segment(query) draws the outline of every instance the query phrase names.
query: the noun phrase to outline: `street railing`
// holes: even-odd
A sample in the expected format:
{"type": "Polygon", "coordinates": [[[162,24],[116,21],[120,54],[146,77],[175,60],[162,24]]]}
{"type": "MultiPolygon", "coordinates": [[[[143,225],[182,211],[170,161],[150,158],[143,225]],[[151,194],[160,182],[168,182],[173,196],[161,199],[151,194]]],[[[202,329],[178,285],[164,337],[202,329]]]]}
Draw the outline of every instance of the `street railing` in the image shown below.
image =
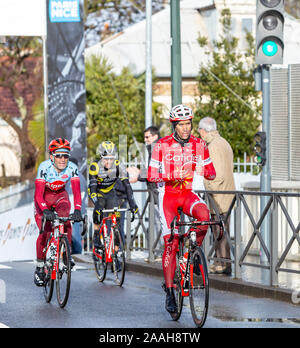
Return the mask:
{"type": "MultiPolygon", "coordinates": [[[[232,220],[230,231],[225,230],[225,234],[231,253],[231,263],[233,267],[235,278],[242,278],[242,267],[246,266],[268,270],[269,285],[278,286],[278,272],[284,272],[300,274],[300,270],[284,265],[295,241],[298,243],[298,250],[300,250],[300,238],[299,233],[300,227],[299,216],[292,216],[290,199],[300,207],[300,194],[296,193],[276,192],[230,191],[197,191],[206,201],[218,218],[223,220],[226,226],[226,221],[232,220]],[[212,195],[226,195],[233,195],[230,207],[226,215],[221,215],[212,195]],[[258,244],[260,249],[260,263],[249,260],[248,256],[256,249],[258,244]],[[257,211],[257,206],[264,195],[268,204],[257,211]],[[282,238],[283,226],[289,229],[288,238],[282,238]],[[249,201],[250,197],[256,197],[255,212],[249,201]],[[280,239],[282,248],[278,248],[280,239]]],[[[133,224],[130,223],[130,214],[127,215],[125,226],[127,259],[131,258],[132,251],[139,250],[146,250],[149,254],[149,262],[154,262],[156,254],[161,255],[163,250],[158,248],[161,232],[156,235],[154,220],[155,209],[153,193],[148,190],[148,196],[143,206],[139,210],[137,218],[133,224]]],[[[228,262],[228,259],[216,258],[215,251],[219,242],[213,239],[210,233],[203,241],[203,248],[209,261],[219,261],[228,262]]],[[[134,190],[134,192],[147,192],[147,190],[134,190]]]]}

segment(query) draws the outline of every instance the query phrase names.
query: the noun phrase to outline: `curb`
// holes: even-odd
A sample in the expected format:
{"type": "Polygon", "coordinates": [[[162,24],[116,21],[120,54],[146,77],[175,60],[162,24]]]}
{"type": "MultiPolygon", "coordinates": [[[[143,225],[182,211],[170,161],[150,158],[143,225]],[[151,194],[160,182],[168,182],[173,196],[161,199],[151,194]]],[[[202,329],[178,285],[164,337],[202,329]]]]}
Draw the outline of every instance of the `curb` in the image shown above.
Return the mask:
{"type": "MultiPolygon", "coordinates": [[[[231,278],[227,276],[217,275],[209,275],[210,286],[215,289],[225,291],[237,293],[248,296],[259,298],[264,298],[286,302],[293,304],[292,298],[293,290],[276,287],[274,287],[248,282],[238,279],[231,278]]],[[[145,275],[160,277],[163,279],[163,271],[160,263],[152,264],[142,261],[138,261],[128,260],[126,263],[126,269],[132,272],[141,273],[145,275]]],[[[85,263],[94,264],[90,255],[80,255],[72,255],[75,261],[85,263]]]]}

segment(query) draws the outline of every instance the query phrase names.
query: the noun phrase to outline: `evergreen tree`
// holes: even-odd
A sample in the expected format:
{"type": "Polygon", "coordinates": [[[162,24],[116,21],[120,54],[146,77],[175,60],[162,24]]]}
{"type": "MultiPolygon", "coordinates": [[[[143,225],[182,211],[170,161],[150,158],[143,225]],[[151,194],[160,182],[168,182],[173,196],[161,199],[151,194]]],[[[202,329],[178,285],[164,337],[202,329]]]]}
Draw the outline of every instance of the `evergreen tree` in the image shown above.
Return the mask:
{"type": "MultiPolygon", "coordinates": [[[[88,153],[89,159],[95,155],[96,147],[101,141],[110,140],[118,144],[120,135],[127,135],[127,143],[129,147],[133,143],[135,138],[137,142],[144,143],[143,133],[145,124],[144,112],[145,110],[145,75],[135,78],[128,68],[124,68],[119,76],[115,75],[112,71],[112,66],[106,58],[93,56],[86,63],[86,68],[87,124],[88,128],[87,133],[88,153]]],[[[153,120],[158,119],[161,112],[161,108],[159,104],[153,102],[153,120]]]]}
{"type": "MultiPolygon", "coordinates": [[[[254,39],[250,33],[245,34],[248,45],[248,49],[245,53],[241,53],[238,47],[238,39],[231,36],[231,14],[229,9],[223,9],[221,17],[222,33],[219,39],[213,42],[214,49],[211,55],[211,59],[207,67],[202,66],[197,79],[200,96],[195,113],[195,121],[198,123],[201,118],[208,116],[215,119],[220,133],[232,146],[235,158],[242,157],[245,151],[249,155],[253,154],[254,136],[257,131],[260,124],[260,105],[259,92],[255,91],[254,85],[253,72],[255,67],[254,56],[254,39]]],[[[199,44],[203,47],[207,47],[208,43],[205,37],[199,37],[199,44]]]]}

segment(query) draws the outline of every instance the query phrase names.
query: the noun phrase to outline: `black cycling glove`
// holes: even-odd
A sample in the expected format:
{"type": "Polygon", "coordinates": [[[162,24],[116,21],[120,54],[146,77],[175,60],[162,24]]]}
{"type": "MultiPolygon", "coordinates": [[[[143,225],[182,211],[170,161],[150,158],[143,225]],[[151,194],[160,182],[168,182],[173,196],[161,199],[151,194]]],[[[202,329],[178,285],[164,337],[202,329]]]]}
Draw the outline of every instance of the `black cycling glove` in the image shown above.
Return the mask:
{"type": "Polygon", "coordinates": [[[82,218],[81,211],[77,209],[75,209],[73,215],[72,213],[72,217],[74,221],[74,222],[78,222],[82,221],[82,218]]]}
{"type": "Polygon", "coordinates": [[[43,211],[43,215],[47,221],[53,221],[55,219],[55,215],[54,212],[48,209],[46,209],[43,211]]]}
{"type": "Polygon", "coordinates": [[[95,210],[98,215],[101,215],[102,213],[103,208],[99,202],[100,201],[96,201],[95,204],[95,210]]]}

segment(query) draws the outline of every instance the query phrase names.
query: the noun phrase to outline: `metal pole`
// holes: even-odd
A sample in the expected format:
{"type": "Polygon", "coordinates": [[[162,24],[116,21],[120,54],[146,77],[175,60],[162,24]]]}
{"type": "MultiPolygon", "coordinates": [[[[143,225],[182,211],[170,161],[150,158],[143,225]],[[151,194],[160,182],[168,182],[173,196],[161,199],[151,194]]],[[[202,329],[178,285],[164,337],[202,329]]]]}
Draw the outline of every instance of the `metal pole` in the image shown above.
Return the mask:
{"type": "Polygon", "coordinates": [[[146,128],[152,125],[152,0],[146,0],[146,77],[145,107],[145,128],[146,128]]]}
{"type": "Polygon", "coordinates": [[[153,246],[154,244],[154,208],[155,210],[154,203],[154,193],[150,191],[149,193],[150,197],[149,212],[149,227],[148,236],[149,258],[149,262],[153,262],[154,260],[153,246]]]}
{"type": "Polygon", "coordinates": [[[47,159],[47,155],[48,151],[47,150],[49,142],[48,135],[48,78],[47,57],[47,36],[45,35],[46,36],[42,36],[43,46],[43,73],[44,93],[44,146],[45,156],[47,159]]]}
{"type": "MultiPolygon", "coordinates": [[[[266,164],[262,167],[260,187],[261,192],[271,192],[271,186],[270,145],[270,65],[262,65],[262,99],[263,103],[262,118],[262,129],[266,134],[266,164]]],[[[265,218],[262,224],[261,228],[261,232],[264,242],[270,251],[270,232],[271,234],[270,214],[268,213],[265,218]]],[[[260,209],[262,213],[267,203],[268,197],[264,196],[261,196],[261,204],[260,209]]],[[[267,258],[262,248],[261,249],[261,261],[266,263],[267,258]]]]}
{"type": "Polygon", "coordinates": [[[235,218],[234,222],[235,226],[235,236],[234,234],[235,242],[234,263],[235,274],[235,278],[240,279],[242,278],[241,271],[241,267],[239,264],[240,256],[241,258],[242,238],[241,232],[242,230],[242,212],[241,210],[242,208],[240,196],[241,195],[237,194],[236,197],[235,218]]]}
{"type": "Polygon", "coordinates": [[[181,47],[180,24],[180,0],[171,0],[170,4],[171,14],[171,79],[172,101],[172,106],[182,103],[182,90],[181,67],[181,47]]]}

